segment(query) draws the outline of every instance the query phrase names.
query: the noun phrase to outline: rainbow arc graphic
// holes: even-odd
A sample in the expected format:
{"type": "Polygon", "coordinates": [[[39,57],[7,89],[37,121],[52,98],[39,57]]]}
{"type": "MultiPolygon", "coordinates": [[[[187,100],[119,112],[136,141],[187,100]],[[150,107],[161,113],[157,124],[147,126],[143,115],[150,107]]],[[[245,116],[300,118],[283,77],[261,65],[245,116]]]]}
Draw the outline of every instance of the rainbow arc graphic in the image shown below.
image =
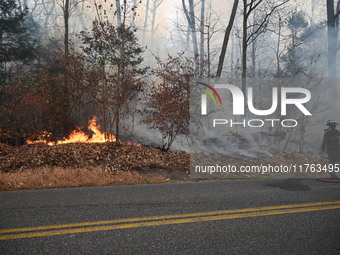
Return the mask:
{"type": "Polygon", "coordinates": [[[198,88],[200,89],[206,93],[206,94],[210,96],[210,97],[216,106],[217,102],[217,101],[215,97],[216,96],[220,104],[223,105],[223,103],[219,94],[213,87],[207,84],[200,82],[196,82],[199,84],[204,86],[206,88],[198,88]]]}

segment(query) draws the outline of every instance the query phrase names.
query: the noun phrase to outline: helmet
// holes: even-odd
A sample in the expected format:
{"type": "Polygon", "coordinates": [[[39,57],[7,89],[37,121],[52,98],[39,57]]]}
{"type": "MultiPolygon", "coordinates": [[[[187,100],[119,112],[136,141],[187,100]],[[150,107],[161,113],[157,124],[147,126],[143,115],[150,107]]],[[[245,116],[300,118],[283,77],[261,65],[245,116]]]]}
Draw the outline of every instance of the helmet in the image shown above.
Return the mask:
{"type": "Polygon", "coordinates": [[[338,123],[334,120],[328,120],[326,125],[331,126],[336,126],[338,123]]]}

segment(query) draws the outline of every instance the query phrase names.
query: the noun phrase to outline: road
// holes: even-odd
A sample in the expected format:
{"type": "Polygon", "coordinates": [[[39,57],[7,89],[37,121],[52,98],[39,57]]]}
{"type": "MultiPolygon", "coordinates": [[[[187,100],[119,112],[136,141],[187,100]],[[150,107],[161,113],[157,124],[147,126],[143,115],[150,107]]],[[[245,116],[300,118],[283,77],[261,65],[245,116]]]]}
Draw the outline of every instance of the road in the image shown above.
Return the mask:
{"type": "Polygon", "coordinates": [[[268,180],[218,181],[191,182],[183,183],[125,186],[98,187],[7,192],[0,192],[0,254],[185,254],[340,254],[340,184],[318,182],[312,179],[274,179],[268,180]]]}

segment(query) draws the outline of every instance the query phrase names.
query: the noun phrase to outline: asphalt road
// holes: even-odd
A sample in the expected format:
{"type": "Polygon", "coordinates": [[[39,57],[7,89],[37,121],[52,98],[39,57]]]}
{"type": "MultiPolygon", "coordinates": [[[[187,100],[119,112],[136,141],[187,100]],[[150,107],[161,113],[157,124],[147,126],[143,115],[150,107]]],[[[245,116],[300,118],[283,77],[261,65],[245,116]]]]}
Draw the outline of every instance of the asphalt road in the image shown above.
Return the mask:
{"type": "Polygon", "coordinates": [[[215,181],[184,183],[86,188],[7,192],[0,192],[0,254],[185,254],[340,254],[340,184],[318,182],[311,179],[277,179],[273,180],[215,181]],[[48,225],[52,227],[33,228],[48,225]],[[330,203],[317,203],[330,201],[330,203]]]}

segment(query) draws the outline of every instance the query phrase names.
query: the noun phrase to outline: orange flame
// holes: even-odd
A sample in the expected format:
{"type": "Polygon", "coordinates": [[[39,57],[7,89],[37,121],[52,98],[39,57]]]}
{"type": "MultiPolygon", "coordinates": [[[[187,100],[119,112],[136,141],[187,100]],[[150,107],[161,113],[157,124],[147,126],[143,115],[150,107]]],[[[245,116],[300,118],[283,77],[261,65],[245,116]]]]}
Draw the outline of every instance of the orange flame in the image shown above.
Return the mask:
{"type": "Polygon", "coordinates": [[[109,141],[116,141],[116,137],[115,136],[111,134],[106,134],[100,131],[100,125],[97,125],[96,122],[97,121],[96,117],[93,117],[88,123],[88,130],[92,131],[93,133],[92,137],[91,138],[86,134],[78,127],[77,129],[72,131],[68,138],[64,138],[55,142],[48,142],[46,138],[50,137],[51,133],[44,131],[42,136],[38,139],[37,140],[33,140],[27,139],[26,142],[27,144],[44,143],[51,146],[56,145],[70,143],[103,143],[109,141]]]}

